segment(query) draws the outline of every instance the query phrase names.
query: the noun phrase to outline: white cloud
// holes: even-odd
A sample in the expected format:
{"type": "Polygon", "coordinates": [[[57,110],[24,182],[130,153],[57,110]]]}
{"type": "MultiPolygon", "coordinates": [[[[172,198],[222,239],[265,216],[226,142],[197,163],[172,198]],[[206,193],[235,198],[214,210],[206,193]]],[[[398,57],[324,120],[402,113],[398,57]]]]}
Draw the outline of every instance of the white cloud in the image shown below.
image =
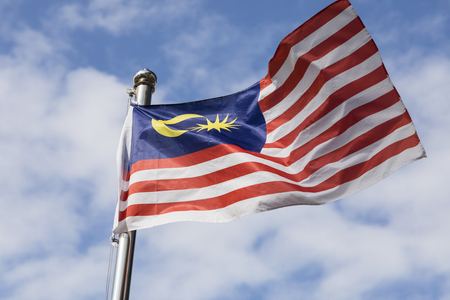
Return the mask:
{"type": "Polygon", "coordinates": [[[167,25],[172,20],[185,17],[191,17],[196,8],[197,0],[183,1],[177,0],[163,1],[165,2],[134,0],[129,1],[119,0],[110,1],[102,0],[92,0],[86,5],[75,3],[66,4],[59,6],[56,10],[57,21],[62,25],[72,29],[80,28],[88,30],[92,30],[100,28],[114,34],[120,34],[136,28],[141,29],[142,25],[148,27],[150,23],[154,24],[162,23],[167,25]]]}
{"type": "Polygon", "coordinates": [[[2,281],[7,284],[12,286],[14,292],[12,296],[5,295],[4,299],[40,299],[44,300],[63,299],[89,299],[100,298],[104,296],[104,290],[98,288],[104,285],[106,265],[104,257],[108,254],[108,247],[102,247],[91,247],[83,255],[70,253],[56,255],[43,259],[31,260],[8,272],[7,276],[3,276],[2,281]]]}
{"type": "Polygon", "coordinates": [[[1,277],[2,285],[8,292],[4,299],[71,299],[103,294],[108,256],[108,244],[107,237],[112,227],[112,220],[117,187],[117,179],[115,161],[117,143],[126,109],[126,87],[114,77],[90,68],[67,70],[60,49],[42,33],[27,29],[17,30],[11,54],[2,56],[0,67],[0,135],[2,139],[0,163],[0,183],[3,214],[0,223],[1,231],[11,233],[0,254],[0,267],[5,271],[1,277]],[[99,235],[105,236],[105,240],[91,240],[99,235]]]}

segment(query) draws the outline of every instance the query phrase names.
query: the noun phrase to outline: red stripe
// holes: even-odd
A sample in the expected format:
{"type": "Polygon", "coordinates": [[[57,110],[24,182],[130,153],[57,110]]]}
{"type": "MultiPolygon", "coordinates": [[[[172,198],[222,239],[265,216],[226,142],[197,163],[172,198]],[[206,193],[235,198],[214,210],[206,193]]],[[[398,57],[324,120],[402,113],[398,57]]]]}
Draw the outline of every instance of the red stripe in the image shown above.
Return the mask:
{"type": "Polygon", "coordinates": [[[312,174],[323,167],[331,163],[336,162],[380,140],[397,129],[411,122],[408,113],[404,114],[388,121],[378,126],[358,137],[342,147],[311,161],[305,166],[303,170],[295,174],[290,174],[258,162],[247,162],[219,170],[215,172],[200,176],[189,178],[158,180],[153,180],[138,182],[131,185],[129,191],[124,193],[128,196],[135,193],[190,189],[200,189],[217,184],[255,172],[265,171],[277,174],[287,179],[299,182],[307,178],[312,174]]]}
{"type": "Polygon", "coordinates": [[[252,155],[259,156],[263,156],[260,154],[255,152],[251,152],[244,150],[238,146],[227,144],[221,144],[209,148],[185,155],[177,157],[172,158],[160,159],[151,159],[138,161],[134,163],[131,169],[131,174],[139,171],[156,169],[179,168],[188,167],[218,158],[231,153],[235,153],[239,152],[248,153],[252,155]]]}
{"type": "MultiPolygon", "coordinates": [[[[292,151],[288,158],[287,164],[290,165],[303,157],[313,150],[316,146],[328,141],[341,134],[360,121],[369,116],[378,112],[380,112],[401,100],[397,97],[392,97],[393,91],[375,100],[355,109],[350,113],[318,136],[300,147],[292,151]]],[[[389,128],[383,128],[386,132],[379,131],[384,137],[389,132],[389,128]]],[[[407,114],[402,114],[406,117],[405,124],[412,122],[407,114]]],[[[372,132],[378,136],[378,132],[372,132]]],[[[397,118],[392,119],[397,121],[397,118]]]]}
{"type": "Polygon", "coordinates": [[[358,19],[355,19],[326,40],[298,58],[295,64],[294,69],[285,82],[274,91],[259,102],[263,112],[274,106],[281,101],[296,87],[298,83],[303,77],[310,64],[315,61],[323,57],[346,42],[362,30],[365,28],[358,19]]]}
{"type": "MultiPolygon", "coordinates": [[[[384,67],[380,65],[380,67],[368,74],[346,85],[333,93],[325,100],[321,106],[305,118],[306,119],[287,135],[275,142],[265,144],[264,148],[283,148],[292,143],[300,133],[302,131],[326,115],[338,106],[359,93],[386,79],[387,77],[384,67]]],[[[288,110],[283,116],[288,118],[292,118],[291,114],[295,114],[295,111],[288,110]]],[[[396,96],[399,99],[398,93],[396,96]]]]}
{"type": "Polygon", "coordinates": [[[122,172],[120,173],[122,173],[120,177],[122,181],[129,181],[130,179],[130,172],[129,172],[126,170],[122,170],[122,172]]]}
{"type": "Polygon", "coordinates": [[[316,78],[309,88],[303,94],[299,95],[298,100],[293,103],[283,114],[266,124],[267,133],[273,132],[277,128],[289,120],[305,108],[314,98],[328,81],[338,75],[362,63],[378,52],[374,46],[373,41],[370,41],[347,57],[321,70],[316,78]]]}
{"type": "Polygon", "coordinates": [[[274,76],[279,70],[288,56],[291,48],[337,16],[351,5],[347,0],[340,0],[330,5],[307,21],[283,39],[279,45],[272,59],[270,60],[268,68],[268,73],[266,77],[260,81],[261,89],[263,89],[268,86],[271,82],[270,78],[274,76]]]}
{"type": "Polygon", "coordinates": [[[270,160],[271,158],[266,157],[260,153],[247,151],[235,145],[227,144],[220,144],[215,146],[185,155],[177,157],[161,159],[153,159],[143,160],[135,162],[131,168],[131,171],[127,175],[127,182],[131,175],[137,172],[142,171],[158,169],[181,168],[192,166],[216,159],[229,154],[236,153],[245,153],[259,157],[263,157],[270,160]]]}
{"type": "Polygon", "coordinates": [[[119,221],[131,216],[151,216],[164,214],[179,211],[201,211],[219,209],[244,200],[260,196],[295,191],[314,193],[325,191],[356,179],[392,157],[399,154],[407,149],[417,146],[419,142],[417,135],[415,134],[407,138],[397,142],[387,147],[378,153],[369,160],[342,170],[320,184],[313,187],[303,187],[298,185],[280,181],[263,183],[235,190],[220,196],[201,200],[187,201],[176,203],[138,204],[129,206],[123,211],[119,212],[119,221]]]}

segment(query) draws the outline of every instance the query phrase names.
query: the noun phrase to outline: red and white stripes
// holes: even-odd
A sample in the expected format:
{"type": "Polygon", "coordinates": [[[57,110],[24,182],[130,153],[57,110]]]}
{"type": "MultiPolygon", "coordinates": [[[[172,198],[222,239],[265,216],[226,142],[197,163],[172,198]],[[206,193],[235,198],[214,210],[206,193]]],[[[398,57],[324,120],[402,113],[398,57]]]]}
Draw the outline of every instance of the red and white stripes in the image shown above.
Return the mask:
{"type": "MultiPolygon", "coordinates": [[[[268,75],[260,82],[259,104],[266,121],[267,139],[261,153],[248,152],[236,146],[224,144],[176,158],[139,161],[133,165],[129,174],[122,179],[121,195],[117,208],[114,232],[118,233],[178,221],[226,222],[250,214],[291,205],[328,203],[359,191],[381,180],[402,166],[426,155],[411,120],[398,94],[387,75],[376,46],[364,26],[348,1],[340,0],[329,6],[286,37],[281,43],[270,63],[268,75]]],[[[130,128],[124,126],[124,136],[128,137],[130,128]]]]}

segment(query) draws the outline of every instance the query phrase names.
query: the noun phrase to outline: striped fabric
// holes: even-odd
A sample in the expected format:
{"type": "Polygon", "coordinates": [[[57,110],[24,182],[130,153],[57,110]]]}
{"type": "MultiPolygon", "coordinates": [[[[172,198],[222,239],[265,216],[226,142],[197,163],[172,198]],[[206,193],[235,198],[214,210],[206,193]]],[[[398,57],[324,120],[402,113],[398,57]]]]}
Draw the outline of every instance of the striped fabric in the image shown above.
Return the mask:
{"type": "Polygon", "coordinates": [[[258,104],[266,123],[266,141],[260,152],[249,151],[232,144],[224,143],[177,157],[144,159],[135,162],[131,159],[133,115],[137,108],[130,108],[124,127],[118,155],[120,178],[120,194],[115,217],[114,234],[179,221],[226,222],[246,215],[287,206],[305,204],[311,205],[328,203],[359,191],[376,183],[407,163],[425,157],[425,152],[419,140],[412,122],[397,92],[389,79],[375,44],[348,0],[339,0],[330,5],[286,37],[281,43],[269,64],[268,75],[259,82],[258,104]]]}

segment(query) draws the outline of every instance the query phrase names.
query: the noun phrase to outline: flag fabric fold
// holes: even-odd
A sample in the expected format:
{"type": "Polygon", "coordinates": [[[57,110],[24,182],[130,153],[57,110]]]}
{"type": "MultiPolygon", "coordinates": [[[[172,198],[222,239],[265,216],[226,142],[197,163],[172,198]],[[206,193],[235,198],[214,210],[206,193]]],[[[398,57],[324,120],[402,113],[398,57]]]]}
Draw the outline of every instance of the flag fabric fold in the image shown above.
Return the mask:
{"type": "Polygon", "coordinates": [[[373,185],[407,163],[426,156],[410,117],[388,75],[375,44],[348,0],[339,0],[327,7],[283,39],[270,62],[267,76],[251,87],[233,95],[207,100],[176,105],[132,106],[129,110],[123,130],[118,152],[119,192],[113,232],[118,233],[179,221],[226,222],[246,215],[292,205],[329,203],[373,185]]]}

